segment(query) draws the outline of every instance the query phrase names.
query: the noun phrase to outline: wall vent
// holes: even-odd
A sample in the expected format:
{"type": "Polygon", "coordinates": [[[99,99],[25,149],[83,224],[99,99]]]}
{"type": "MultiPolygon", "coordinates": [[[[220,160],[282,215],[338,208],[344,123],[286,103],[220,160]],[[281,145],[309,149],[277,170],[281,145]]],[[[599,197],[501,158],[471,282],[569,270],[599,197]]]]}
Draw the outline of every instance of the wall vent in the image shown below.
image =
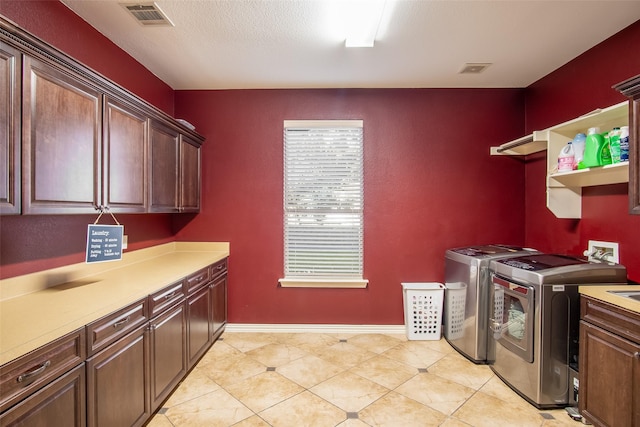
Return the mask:
{"type": "Polygon", "coordinates": [[[147,26],[174,26],[174,25],[158,6],[156,3],[140,3],[136,4],[121,4],[140,24],[147,26]]]}
{"type": "Polygon", "coordinates": [[[493,64],[489,63],[466,63],[459,73],[462,74],[478,74],[482,72],[491,65],[493,64]]]}

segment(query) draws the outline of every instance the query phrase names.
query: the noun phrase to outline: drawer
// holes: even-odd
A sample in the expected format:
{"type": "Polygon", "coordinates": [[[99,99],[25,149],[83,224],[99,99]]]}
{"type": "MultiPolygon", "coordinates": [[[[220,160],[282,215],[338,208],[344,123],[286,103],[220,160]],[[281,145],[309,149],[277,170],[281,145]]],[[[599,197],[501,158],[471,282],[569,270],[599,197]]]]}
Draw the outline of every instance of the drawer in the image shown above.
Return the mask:
{"type": "Polygon", "coordinates": [[[146,298],[145,298],[87,325],[88,356],[92,355],[101,349],[114,342],[136,328],[136,327],[145,323],[148,321],[148,303],[146,298]]]}
{"type": "Polygon", "coordinates": [[[185,295],[184,286],[182,281],[180,281],[164,288],[150,295],[149,299],[150,311],[150,317],[154,317],[175,304],[184,299],[185,295]]]}
{"type": "Polygon", "coordinates": [[[86,357],[86,339],[84,327],[47,344],[0,367],[0,411],[3,411],[84,361],[86,357]]]}
{"type": "Polygon", "coordinates": [[[632,341],[636,343],[640,343],[640,314],[606,302],[583,295],[581,295],[581,318],[584,320],[632,341]]]}
{"type": "Polygon", "coordinates": [[[206,267],[187,277],[185,281],[188,295],[192,293],[198,289],[203,285],[209,282],[210,278],[210,274],[209,267],[206,267]]]}
{"type": "Polygon", "coordinates": [[[210,266],[211,274],[211,278],[212,280],[222,275],[227,273],[227,258],[224,259],[210,266]]]}

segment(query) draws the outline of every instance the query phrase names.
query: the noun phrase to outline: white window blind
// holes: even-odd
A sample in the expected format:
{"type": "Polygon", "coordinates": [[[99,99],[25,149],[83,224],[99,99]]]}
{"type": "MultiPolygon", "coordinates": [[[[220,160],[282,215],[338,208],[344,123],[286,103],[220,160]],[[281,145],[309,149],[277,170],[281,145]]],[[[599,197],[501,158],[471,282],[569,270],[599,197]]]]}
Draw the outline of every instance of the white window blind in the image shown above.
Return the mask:
{"type": "Polygon", "coordinates": [[[362,279],[363,269],[363,133],[362,120],[350,121],[285,121],[284,136],[284,215],[285,279],[325,279],[329,280],[362,279]]]}

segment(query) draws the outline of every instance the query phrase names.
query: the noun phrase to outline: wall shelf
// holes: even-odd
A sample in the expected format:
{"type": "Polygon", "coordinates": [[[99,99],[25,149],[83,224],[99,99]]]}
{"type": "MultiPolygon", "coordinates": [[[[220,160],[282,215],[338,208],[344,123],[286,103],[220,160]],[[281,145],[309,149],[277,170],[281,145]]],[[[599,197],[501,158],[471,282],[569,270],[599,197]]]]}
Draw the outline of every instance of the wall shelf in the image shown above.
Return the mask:
{"type": "Polygon", "coordinates": [[[614,127],[626,126],[629,122],[629,103],[625,101],[618,104],[605,108],[595,110],[574,119],[505,143],[497,147],[491,147],[490,155],[526,155],[547,150],[547,207],[557,218],[581,218],[581,195],[583,187],[629,182],[629,164],[625,162],[612,165],[565,172],[557,172],[557,159],[562,149],[576,134],[581,132],[586,134],[588,129],[592,127],[599,127],[601,132],[609,131],[614,127]]]}

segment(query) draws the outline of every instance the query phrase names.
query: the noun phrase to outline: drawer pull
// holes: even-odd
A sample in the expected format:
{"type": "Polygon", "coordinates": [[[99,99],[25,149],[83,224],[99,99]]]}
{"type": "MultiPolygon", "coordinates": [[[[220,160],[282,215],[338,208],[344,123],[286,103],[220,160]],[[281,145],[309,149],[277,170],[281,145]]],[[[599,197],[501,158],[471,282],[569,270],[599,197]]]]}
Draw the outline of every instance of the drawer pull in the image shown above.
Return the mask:
{"type": "Polygon", "coordinates": [[[640,359],[640,352],[636,352],[635,351],[634,356],[636,359],[640,359]]]}
{"type": "Polygon", "coordinates": [[[165,300],[167,300],[173,297],[174,295],[175,297],[176,292],[174,291],[164,296],[165,300]]]}
{"type": "Polygon", "coordinates": [[[113,326],[115,328],[117,328],[129,322],[130,320],[130,316],[127,316],[127,317],[119,321],[114,323],[113,326]]]}
{"type": "Polygon", "coordinates": [[[222,264],[217,266],[217,270],[222,270],[224,267],[224,265],[222,264]]]}
{"type": "Polygon", "coordinates": [[[17,377],[17,383],[21,383],[31,378],[32,377],[42,374],[51,364],[50,360],[48,360],[43,363],[37,368],[31,371],[26,372],[17,377]]]}

